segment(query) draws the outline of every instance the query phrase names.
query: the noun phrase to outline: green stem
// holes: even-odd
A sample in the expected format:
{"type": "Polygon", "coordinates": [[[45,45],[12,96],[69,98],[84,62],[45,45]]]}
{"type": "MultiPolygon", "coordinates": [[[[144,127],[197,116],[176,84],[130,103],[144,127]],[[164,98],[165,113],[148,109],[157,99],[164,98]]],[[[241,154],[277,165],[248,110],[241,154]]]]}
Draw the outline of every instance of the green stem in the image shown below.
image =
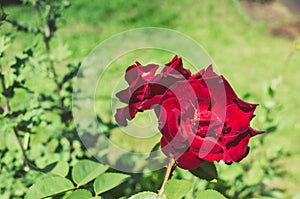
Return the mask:
{"type": "Polygon", "coordinates": [[[16,137],[22,153],[24,159],[24,163],[27,168],[30,168],[29,164],[29,160],[26,154],[25,150],[21,141],[20,136],[16,128],[14,126],[13,130],[16,137]]]}
{"type": "MultiPolygon", "coordinates": [[[[30,168],[29,165],[29,160],[27,156],[24,148],[21,141],[20,136],[17,129],[14,126],[13,130],[16,137],[22,153],[24,160],[24,165],[29,168],[30,168]]],[[[5,111],[9,113],[10,111],[11,113],[11,107],[9,101],[9,100],[6,96],[2,95],[4,96],[5,104],[6,108],[5,106],[5,111]]],[[[6,86],[4,77],[1,73],[0,78],[2,89],[4,91],[6,90],[6,86]]],[[[0,65],[0,69],[2,68],[0,65]]]]}
{"type": "Polygon", "coordinates": [[[173,168],[175,164],[175,160],[173,159],[172,158],[167,166],[166,174],[165,175],[164,180],[160,189],[158,192],[158,195],[162,195],[164,191],[165,185],[169,179],[173,171],[173,168]]]}
{"type": "MultiPolygon", "coordinates": [[[[11,109],[8,98],[7,97],[3,95],[4,96],[5,106],[5,110],[6,112],[10,112],[11,110],[11,109]]],[[[0,79],[3,93],[4,91],[5,93],[6,87],[5,82],[4,75],[0,74],[0,79]]],[[[1,65],[0,68],[2,68],[1,65]]]]}
{"type": "MultiPolygon", "coordinates": [[[[59,97],[59,104],[61,109],[63,113],[62,114],[65,112],[65,105],[64,100],[61,94],[61,84],[60,86],[58,75],[55,68],[53,60],[51,58],[51,46],[50,48],[51,33],[50,29],[49,24],[45,22],[45,27],[44,24],[43,18],[40,6],[40,1],[38,0],[35,6],[36,11],[39,19],[40,29],[43,31],[39,31],[44,34],[42,34],[45,45],[46,52],[47,54],[47,58],[49,62],[49,68],[53,76],[54,84],[55,82],[57,96],[59,97]]],[[[62,121],[64,122],[67,127],[68,125],[68,121],[62,121]]]]}

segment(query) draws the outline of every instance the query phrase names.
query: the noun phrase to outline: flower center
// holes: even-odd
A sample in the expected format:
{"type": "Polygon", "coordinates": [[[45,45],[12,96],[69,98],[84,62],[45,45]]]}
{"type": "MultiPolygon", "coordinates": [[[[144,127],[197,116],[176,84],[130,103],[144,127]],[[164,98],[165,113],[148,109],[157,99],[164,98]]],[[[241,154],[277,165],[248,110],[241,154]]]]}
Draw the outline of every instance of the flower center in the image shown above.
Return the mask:
{"type": "Polygon", "coordinates": [[[196,108],[194,115],[194,116],[192,120],[192,125],[194,126],[198,125],[198,123],[200,120],[200,116],[197,109],[196,108]]]}

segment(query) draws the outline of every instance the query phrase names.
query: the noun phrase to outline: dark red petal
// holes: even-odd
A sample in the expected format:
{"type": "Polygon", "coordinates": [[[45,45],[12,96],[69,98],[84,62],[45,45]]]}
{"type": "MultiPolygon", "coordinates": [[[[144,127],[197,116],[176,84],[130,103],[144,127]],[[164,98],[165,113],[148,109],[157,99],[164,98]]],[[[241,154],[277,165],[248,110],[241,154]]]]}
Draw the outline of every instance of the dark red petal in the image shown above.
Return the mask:
{"type": "Polygon", "coordinates": [[[209,129],[209,125],[201,125],[201,122],[198,127],[197,132],[196,134],[201,137],[203,138],[206,137],[207,133],[209,129]]]}
{"type": "Polygon", "coordinates": [[[131,92],[130,92],[129,88],[125,88],[127,89],[122,90],[117,93],[116,94],[116,98],[117,96],[119,100],[124,103],[128,104],[131,96],[131,92]]]}
{"type": "Polygon", "coordinates": [[[188,120],[185,121],[181,121],[180,126],[180,130],[179,135],[176,136],[177,140],[187,142],[190,144],[193,142],[196,136],[196,129],[194,125],[190,123],[192,122],[188,120]]]}
{"type": "Polygon", "coordinates": [[[202,76],[204,79],[215,77],[216,77],[220,76],[216,74],[213,70],[213,69],[212,65],[209,65],[202,76]]]}
{"type": "Polygon", "coordinates": [[[218,110],[224,109],[225,106],[228,105],[232,104],[233,102],[237,97],[237,96],[233,90],[230,85],[227,81],[223,76],[211,76],[213,77],[203,79],[204,84],[205,84],[208,89],[212,99],[214,100],[216,106],[218,106],[218,110]]]}
{"type": "Polygon", "coordinates": [[[171,96],[173,95],[169,95],[172,93],[167,93],[167,95],[164,95],[161,100],[162,100],[162,108],[164,108],[167,112],[172,110],[175,109],[180,109],[180,105],[177,99],[177,98],[171,96]]]}
{"type": "Polygon", "coordinates": [[[179,60],[178,56],[176,54],[172,59],[171,61],[164,65],[170,66],[175,62],[179,60]]]}
{"type": "Polygon", "coordinates": [[[234,100],[238,98],[236,94],[228,82],[223,76],[211,75],[208,77],[203,78],[203,83],[208,88],[211,95],[211,98],[215,100],[217,104],[219,102],[221,102],[223,104],[228,105],[232,103],[233,103],[234,100]]]}
{"type": "Polygon", "coordinates": [[[180,168],[188,170],[192,170],[198,168],[202,163],[202,162],[196,155],[192,154],[194,153],[190,150],[181,155],[179,159],[176,160],[176,163],[180,168]]]}
{"type": "Polygon", "coordinates": [[[167,140],[170,141],[175,137],[179,138],[180,134],[178,135],[177,135],[179,131],[180,113],[181,112],[177,109],[174,109],[167,112],[163,111],[161,111],[161,115],[159,118],[159,128],[164,137],[166,137],[167,140]]]}
{"type": "MultiPolygon", "coordinates": [[[[205,156],[209,154],[214,154],[222,152],[223,150],[218,141],[219,140],[217,140],[213,138],[201,138],[200,136],[196,136],[193,141],[191,145],[192,150],[198,152],[203,155],[205,156]]],[[[202,158],[204,157],[199,157],[202,158]]]]}
{"type": "Polygon", "coordinates": [[[145,98],[149,98],[147,99],[154,97],[158,95],[161,95],[165,93],[168,89],[168,88],[163,85],[158,84],[154,84],[151,83],[147,84],[147,91],[145,93],[145,98]]]}
{"type": "Polygon", "coordinates": [[[219,161],[223,159],[223,152],[221,152],[213,154],[206,154],[208,155],[202,154],[199,152],[198,155],[198,157],[203,157],[202,159],[206,161],[212,162],[215,161],[219,162],[219,161]]]}
{"type": "Polygon", "coordinates": [[[221,77],[223,80],[225,90],[226,94],[226,98],[227,104],[231,104],[232,103],[234,99],[238,98],[238,97],[227,80],[226,80],[224,76],[221,76],[221,77]]]}
{"type": "Polygon", "coordinates": [[[130,120],[131,120],[131,117],[130,116],[128,107],[123,107],[125,108],[121,108],[117,109],[117,111],[115,115],[115,119],[118,124],[122,126],[126,126],[127,124],[127,119],[130,120]]]}
{"type": "MultiPolygon", "coordinates": [[[[193,92],[192,94],[197,97],[199,103],[206,103],[206,105],[210,105],[211,101],[211,98],[210,93],[206,86],[203,83],[202,85],[203,80],[193,80],[189,82],[193,90],[193,92]]],[[[202,106],[205,104],[201,104],[202,106]]]]}
{"type": "Polygon", "coordinates": [[[226,149],[224,152],[224,156],[223,160],[227,163],[238,162],[244,158],[248,153],[248,145],[250,137],[249,133],[244,135],[241,135],[238,137],[233,141],[226,144],[226,149]]]}
{"type": "Polygon", "coordinates": [[[249,127],[249,129],[251,137],[256,135],[264,133],[265,131],[256,130],[251,127],[249,127]]]}
{"type": "Polygon", "coordinates": [[[190,77],[189,80],[201,79],[205,71],[205,69],[201,69],[200,71],[190,77]]]}
{"type": "Polygon", "coordinates": [[[139,74],[144,80],[148,81],[151,80],[154,76],[155,75],[157,68],[158,70],[159,65],[153,64],[149,64],[141,67],[139,67],[140,72],[139,70],[139,74]]]}
{"type": "Polygon", "coordinates": [[[180,57],[179,59],[177,55],[175,56],[174,56],[172,60],[168,63],[165,66],[162,70],[161,72],[162,74],[171,75],[175,75],[176,78],[182,78],[182,76],[187,79],[188,78],[192,75],[191,74],[190,70],[186,69],[183,68],[182,60],[180,57]]]}
{"type": "Polygon", "coordinates": [[[137,109],[140,110],[148,110],[153,108],[160,103],[161,95],[156,95],[158,96],[155,96],[149,99],[147,99],[140,103],[138,107],[137,105],[137,109]]]}
{"type": "Polygon", "coordinates": [[[242,111],[239,108],[236,104],[232,104],[226,107],[226,120],[225,122],[227,127],[226,130],[230,130],[230,132],[225,132],[227,133],[222,135],[224,136],[223,138],[225,143],[236,139],[239,135],[244,133],[249,129],[250,121],[249,117],[242,111]]]}
{"type": "Polygon", "coordinates": [[[147,85],[145,84],[136,89],[134,91],[131,95],[130,97],[129,104],[132,103],[139,102],[143,100],[144,100],[146,91],[147,91],[147,85]]]}
{"type": "Polygon", "coordinates": [[[135,64],[127,68],[125,75],[125,79],[128,83],[129,85],[133,83],[138,77],[138,72],[137,68],[138,66],[139,65],[135,64]]]}
{"type": "Polygon", "coordinates": [[[233,101],[236,102],[240,109],[247,114],[250,119],[252,119],[253,115],[253,114],[255,110],[258,105],[259,104],[254,104],[246,102],[238,98],[233,101]]]}
{"type": "Polygon", "coordinates": [[[185,143],[181,142],[177,142],[176,140],[169,141],[163,136],[160,143],[162,151],[165,155],[171,158],[177,159],[190,147],[185,143]]]}
{"type": "Polygon", "coordinates": [[[137,61],[137,64],[131,66],[127,68],[125,76],[125,80],[127,81],[129,85],[131,85],[136,81],[141,78],[142,79],[146,81],[148,81],[154,77],[156,71],[159,66],[154,64],[149,64],[145,66],[140,65],[137,61]]]}
{"type": "Polygon", "coordinates": [[[131,119],[133,119],[138,111],[137,108],[139,106],[141,102],[136,102],[138,103],[130,103],[128,107],[129,107],[129,114],[131,119]]]}
{"type": "Polygon", "coordinates": [[[169,145],[169,143],[163,135],[160,142],[160,143],[162,151],[167,157],[174,158],[174,159],[178,158],[181,154],[180,154],[174,150],[174,149],[170,143],[169,145]]]}

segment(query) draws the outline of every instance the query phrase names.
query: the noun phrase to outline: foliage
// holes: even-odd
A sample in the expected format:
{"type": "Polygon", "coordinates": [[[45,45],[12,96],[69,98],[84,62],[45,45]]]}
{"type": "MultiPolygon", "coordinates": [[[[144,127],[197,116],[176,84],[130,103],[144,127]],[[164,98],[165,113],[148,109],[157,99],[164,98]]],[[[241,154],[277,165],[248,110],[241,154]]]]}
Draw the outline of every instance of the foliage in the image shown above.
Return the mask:
{"type": "MultiPolygon", "coordinates": [[[[65,24],[63,11],[71,5],[67,1],[31,0],[24,0],[24,7],[34,9],[36,14],[28,21],[21,21],[10,18],[12,13],[7,13],[0,7],[0,79],[1,83],[0,112],[0,182],[0,194],[2,198],[23,198],[27,191],[27,198],[35,198],[30,194],[59,195],[54,197],[75,198],[100,198],[99,194],[105,198],[129,197],[134,194],[131,198],[144,198],[148,196],[162,198],[167,197],[156,194],[160,186],[165,170],[161,170],[129,176],[87,159],[92,159],[85,151],[77,136],[71,112],[72,94],[72,86],[80,63],[71,63],[70,56],[76,56],[80,50],[76,41],[72,48],[57,39],[57,31],[65,24]],[[14,46],[23,47],[18,41],[22,40],[25,34],[32,38],[23,49],[19,49],[14,46]],[[107,180],[107,178],[115,179],[115,174],[123,178],[119,181],[107,180]],[[103,184],[106,188],[102,194],[103,184]],[[141,192],[146,190],[150,192],[141,192]]],[[[282,148],[264,148],[269,135],[275,132],[279,127],[278,113],[282,108],[276,96],[279,79],[274,80],[266,86],[262,109],[265,113],[257,125],[266,129],[267,134],[252,142],[252,158],[240,164],[228,165],[204,163],[209,165],[202,169],[206,172],[192,174],[178,169],[174,171],[173,176],[166,186],[165,195],[173,197],[172,187],[183,186],[178,197],[193,198],[206,198],[208,194],[212,194],[214,198],[221,197],[219,193],[204,189],[215,189],[229,198],[242,198],[268,196],[275,198],[283,197],[282,190],[271,187],[272,183],[285,175],[278,163],[278,159],[289,154],[282,148]],[[184,184],[192,181],[192,187],[184,188],[184,184]]],[[[102,11],[84,14],[80,7],[93,5],[82,1],[76,4],[78,15],[88,21],[95,21],[103,17],[102,23],[109,23],[111,18],[117,19],[114,23],[127,27],[149,24],[163,26],[170,23],[172,28],[179,13],[171,11],[161,16],[162,10],[157,0],[152,4],[145,2],[127,16],[127,10],[137,7],[137,1],[132,1],[117,12],[118,8],[122,1],[114,1],[102,7],[102,11]],[[162,20],[149,16],[159,14],[162,20]]],[[[109,133],[113,127],[111,122],[105,123],[99,116],[99,120],[109,133]]],[[[217,29],[210,34],[212,38],[221,29],[217,29]]]]}
{"type": "Polygon", "coordinates": [[[26,187],[34,182],[41,172],[47,172],[54,167],[53,173],[63,176],[67,175],[69,164],[73,165],[81,158],[86,157],[77,136],[71,112],[72,87],[79,65],[65,62],[70,53],[66,48],[58,51],[52,47],[51,42],[54,37],[61,19],[61,12],[68,7],[68,3],[64,1],[22,1],[28,6],[32,6],[36,11],[36,26],[26,25],[12,19],[1,10],[2,25],[7,28],[1,29],[0,48],[0,68],[1,96],[0,107],[1,113],[0,117],[1,121],[0,125],[1,129],[1,145],[0,149],[1,163],[0,165],[1,175],[7,182],[0,185],[0,195],[8,196],[16,198],[21,197],[25,194],[26,187]],[[28,48],[12,55],[10,49],[19,32],[35,35],[36,41],[28,48]],[[44,85],[37,85],[29,79],[40,75],[40,81],[44,85]],[[65,73],[61,75],[57,73],[57,69],[65,66],[65,73]],[[11,27],[15,28],[18,32],[15,32],[11,27]]]}
{"type": "Polygon", "coordinates": [[[82,189],[82,187],[91,181],[94,181],[93,185],[94,189],[93,190],[95,197],[97,197],[102,193],[114,188],[125,181],[130,175],[115,173],[104,173],[108,168],[107,166],[94,162],[87,160],[79,160],[72,169],[72,179],[70,179],[51,173],[46,174],[40,177],[29,189],[26,194],[25,198],[32,199],[37,198],[43,198],[61,195],[64,195],[64,198],[92,198],[91,190],[87,189],[82,189]],[[76,186],[72,183],[75,182],[76,186]]]}

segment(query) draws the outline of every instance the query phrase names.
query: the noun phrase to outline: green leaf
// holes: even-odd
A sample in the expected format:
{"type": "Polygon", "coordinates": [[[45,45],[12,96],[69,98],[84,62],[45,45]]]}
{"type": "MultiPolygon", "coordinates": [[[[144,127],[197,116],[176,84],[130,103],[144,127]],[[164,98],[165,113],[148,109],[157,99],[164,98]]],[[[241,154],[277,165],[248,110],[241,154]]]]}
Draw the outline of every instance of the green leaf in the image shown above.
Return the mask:
{"type": "Polygon", "coordinates": [[[151,150],[151,152],[158,151],[159,150],[161,145],[160,146],[160,142],[159,142],[155,144],[151,150]]]}
{"type": "Polygon", "coordinates": [[[164,192],[167,197],[167,198],[172,199],[179,199],[185,196],[192,188],[192,183],[186,180],[170,179],[172,180],[167,181],[166,185],[165,186],[165,190],[164,192]]]}
{"type": "Polygon", "coordinates": [[[106,171],[109,167],[105,165],[88,160],[81,160],[75,165],[72,171],[72,176],[74,181],[77,185],[77,187],[78,187],[87,183],[94,179],[98,176],[106,171]]]}
{"type": "Polygon", "coordinates": [[[218,178],[218,174],[215,166],[213,162],[204,161],[201,166],[193,170],[190,170],[191,173],[196,176],[202,179],[204,179],[210,181],[211,181],[218,178]]]}
{"type": "Polygon", "coordinates": [[[206,190],[199,192],[196,198],[197,199],[226,199],[226,197],[225,197],[221,194],[218,192],[214,190],[206,190]]]}
{"type": "MultiPolygon", "coordinates": [[[[0,39],[0,57],[3,55],[4,51],[8,48],[10,43],[10,39],[9,38],[5,36],[1,36],[0,39]]],[[[4,75],[2,74],[0,74],[0,75],[4,75]]]]}
{"type": "Polygon", "coordinates": [[[58,176],[46,176],[37,181],[35,184],[30,187],[25,197],[25,199],[37,199],[49,197],[61,194],[73,189],[74,189],[74,187],[73,183],[69,180],[65,178],[58,176]]]}
{"type": "Polygon", "coordinates": [[[92,198],[92,195],[90,191],[84,189],[81,189],[74,191],[72,194],[67,197],[67,199],[88,199],[92,198]]]}
{"type": "Polygon", "coordinates": [[[145,191],[146,192],[142,192],[134,195],[129,198],[130,199],[166,199],[166,197],[162,196],[160,196],[157,194],[153,192],[145,191]]]}
{"type": "Polygon", "coordinates": [[[105,173],[96,178],[96,179],[94,183],[94,190],[97,195],[98,195],[111,189],[115,187],[116,187],[122,183],[127,179],[129,178],[129,175],[118,173],[105,173]]]}
{"type": "Polygon", "coordinates": [[[56,166],[51,170],[51,173],[64,177],[67,176],[67,175],[69,171],[69,166],[67,162],[65,161],[59,161],[61,162],[57,162],[56,166]]]}
{"type": "Polygon", "coordinates": [[[72,50],[71,52],[67,44],[64,45],[60,43],[56,46],[58,47],[54,50],[53,49],[52,58],[58,61],[61,61],[67,58],[71,55],[72,55],[72,50]]]}

